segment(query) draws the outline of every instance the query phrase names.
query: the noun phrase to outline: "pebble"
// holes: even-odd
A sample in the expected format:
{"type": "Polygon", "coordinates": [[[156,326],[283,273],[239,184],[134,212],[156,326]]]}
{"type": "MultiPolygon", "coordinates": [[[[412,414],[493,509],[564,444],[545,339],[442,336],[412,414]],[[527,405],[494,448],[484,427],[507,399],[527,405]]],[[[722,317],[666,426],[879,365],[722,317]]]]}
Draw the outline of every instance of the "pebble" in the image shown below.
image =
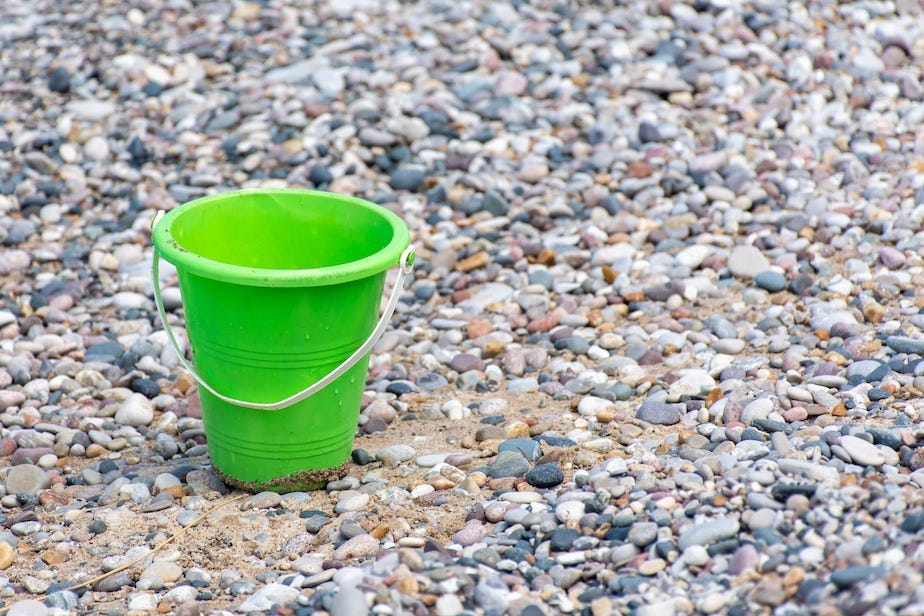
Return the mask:
{"type": "Polygon", "coordinates": [[[119,407],[115,415],[116,422],[125,425],[135,427],[145,426],[151,423],[154,418],[154,409],[152,404],[146,397],[141,394],[136,393],[128,397],[119,407]]]}
{"type": "Polygon", "coordinates": [[[276,583],[270,583],[260,589],[241,603],[236,610],[243,613],[265,612],[273,608],[274,605],[282,605],[295,600],[299,593],[298,589],[276,583]]]}
{"type": "Polygon", "coordinates": [[[35,600],[28,599],[14,602],[7,613],[10,616],[45,616],[50,613],[48,607],[44,604],[35,600]]]}
{"type": "Polygon", "coordinates": [[[338,560],[348,560],[352,559],[361,560],[369,557],[373,555],[377,552],[379,545],[378,539],[368,534],[361,534],[350,539],[345,542],[334,551],[333,557],[338,560]]]}
{"type": "Polygon", "coordinates": [[[767,270],[759,273],[754,277],[754,281],[757,286],[763,289],[773,293],[779,292],[785,289],[787,282],[785,276],[778,272],[771,270],[767,270]]]}
{"type": "Polygon", "coordinates": [[[641,522],[633,525],[628,534],[627,540],[639,548],[643,548],[649,545],[655,541],[657,537],[657,523],[641,522]]]}
{"type": "Polygon", "coordinates": [[[418,168],[402,168],[397,170],[392,174],[390,182],[393,189],[400,190],[405,190],[413,192],[418,190],[426,177],[425,170],[418,168]]]}
{"type": "Polygon", "coordinates": [[[517,452],[530,462],[536,462],[542,455],[542,449],[540,444],[535,440],[524,438],[509,439],[501,443],[498,447],[498,452],[517,452]]]}
{"type": "Polygon", "coordinates": [[[157,608],[157,599],[152,593],[134,593],[129,598],[128,605],[129,611],[154,612],[157,608]]]}
{"type": "Polygon", "coordinates": [[[155,561],[141,572],[141,579],[150,579],[155,580],[161,585],[174,582],[182,576],[183,570],[180,566],[172,562],[166,561],[155,561]]]}
{"type": "Polygon", "coordinates": [[[376,459],[388,463],[393,464],[405,462],[412,459],[416,456],[416,452],[411,446],[398,444],[383,448],[376,453],[376,459]]]}
{"type": "Polygon", "coordinates": [[[832,571],[830,577],[830,581],[840,588],[848,588],[860,582],[867,582],[872,579],[883,577],[887,571],[882,566],[857,565],[855,566],[850,566],[832,571]]]}
{"type": "Polygon", "coordinates": [[[476,543],[486,536],[488,532],[488,528],[477,522],[470,522],[465,526],[454,534],[453,538],[453,542],[463,547],[467,547],[476,543]]]}
{"type": "Polygon", "coordinates": [[[364,616],[369,613],[369,609],[364,592],[356,587],[350,586],[346,586],[339,590],[331,603],[330,610],[331,616],[364,616]]]}
{"type": "Polygon", "coordinates": [[[640,405],[636,413],[636,417],[641,420],[652,424],[671,425],[678,423],[682,415],[686,411],[684,405],[679,403],[666,403],[648,399],[640,405]]]}
{"type": "Polygon", "coordinates": [[[501,451],[497,456],[496,460],[487,471],[488,476],[495,478],[518,477],[530,470],[530,462],[518,451],[501,451]]]}
{"type": "Polygon", "coordinates": [[[734,536],[738,532],[740,525],[737,520],[725,518],[720,518],[696,525],[680,533],[678,540],[678,544],[682,551],[691,546],[696,545],[708,546],[721,540],[734,536]]]}
{"type": "Polygon", "coordinates": [[[0,541],[0,570],[5,570],[15,561],[15,550],[10,544],[4,541],[0,541]]]}
{"type": "Polygon", "coordinates": [[[854,436],[846,435],[840,438],[840,444],[850,457],[853,462],[860,465],[877,466],[881,466],[885,461],[885,455],[874,444],[854,436]]]}
{"type": "Polygon", "coordinates": [[[50,486],[51,480],[47,472],[38,466],[31,464],[21,464],[11,468],[7,473],[5,483],[7,493],[14,494],[36,495],[42,490],[50,486]]]}
{"type": "Polygon", "coordinates": [[[264,491],[249,497],[244,503],[243,508],[266,509],[276,507],[281,503],[281,496],[275,492],[264,491]]]}
{"type": "Polygon", "coordinates": [[[731,355],[736,355],[744,351],[746,347],[746,341],[739,339],[730,339],[726,338],[724,339],[720,339],[713,343],[713,348],[716,352],[731,355]]]}
{"type": "Polygon", "coordinates": [[[550,463],[539,464],[526,472],[524,478],[531,485],[538,488],[551,488],[560,484],[564,481],[565,477],[564,473],[557,462],[548,462],[550,463]]]}
{"type": "Polygon", "coordinates": [[[576,523],[585,513],[585,507],[583,503],[579,501],[565,501],[558,504],[555,508],[555,514],[558,520],[564,524],[569,525],[576,523]]]}
{"type": "Polygon", "coordinates": [[[365,508],[369,503],[371,497],[368,494],[354,491],[347,491],[342,493],[338,501],[334,507],[334,513],[337,514],[359,511],[365,508]]]}
{"type": "Polygon", "coordinates": [[[905,353],[921,355],[924,354],[924,339],[916,339],[903,336],[892,335],[886,338],[886,343],[891,350],[900,353],[905,353]]]}
{"type": "Polygon", "coordinates": [[[756,247],[752,245],[738,245],[733,248],[728,257],[728,268],[734,276],[743,278],[752,279],[769,269],[770,264],[766,256],[756,247]]]}
{"type": "Polygon", "coordinates": [[[98,161],[102,161],[108,158],[110,153],[109,145],[105,138],[98,136],[94,136],[89,139],[84,146],[84,154],[91,160],[98,161]]]}

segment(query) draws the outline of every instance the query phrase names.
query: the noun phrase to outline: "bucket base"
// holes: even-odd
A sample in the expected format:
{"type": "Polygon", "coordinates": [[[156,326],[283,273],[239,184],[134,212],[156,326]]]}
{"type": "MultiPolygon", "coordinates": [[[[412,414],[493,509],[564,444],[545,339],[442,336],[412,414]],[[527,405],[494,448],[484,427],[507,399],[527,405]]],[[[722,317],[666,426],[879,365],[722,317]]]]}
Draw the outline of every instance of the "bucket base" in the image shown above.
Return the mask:
{"type": "Polygon", "coordinates": [[[270,491],[282,493],[310,491],[323,489],[329,482],[341,479],[346,475],[349,463],[345,462],[333,468],[305,470],[286,476],[265,481],[243,481],[225,474],[215,467],[212,467],[213,472],[227,485],[247,491],[256,493],[266,491],[270,491]]]}

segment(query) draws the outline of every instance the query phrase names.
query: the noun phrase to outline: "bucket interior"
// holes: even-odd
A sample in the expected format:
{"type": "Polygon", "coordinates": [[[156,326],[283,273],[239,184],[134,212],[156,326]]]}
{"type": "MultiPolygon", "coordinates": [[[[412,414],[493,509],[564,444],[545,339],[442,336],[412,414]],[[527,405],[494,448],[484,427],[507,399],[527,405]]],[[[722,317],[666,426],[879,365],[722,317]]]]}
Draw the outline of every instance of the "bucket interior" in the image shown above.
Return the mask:
{"type": "Polygon", "coordinates": [[[241,193],[233,199],[216,199],[184,210],[170,225],[171,236],[180,248],[208,260],[241,267],[275,270],[298,270],[322,268],[360,261],[382,251],[393,241],[395,232],[392,223],[376,208],[358,207],[352,201],[318,197],[306,192],[287,194],[261,193],[241,193]]]}

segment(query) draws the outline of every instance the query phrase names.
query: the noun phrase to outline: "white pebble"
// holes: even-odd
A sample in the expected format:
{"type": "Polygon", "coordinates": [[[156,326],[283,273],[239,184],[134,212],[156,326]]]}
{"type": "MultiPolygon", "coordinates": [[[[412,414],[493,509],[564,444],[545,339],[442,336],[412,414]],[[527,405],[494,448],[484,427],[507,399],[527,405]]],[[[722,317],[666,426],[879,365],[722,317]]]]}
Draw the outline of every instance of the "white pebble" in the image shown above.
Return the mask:
{"type": "Polygon", "coordinates": [[[96,161],[101,161],[107,159],[110,153],[110,148],[106,139],[100,136],[94,136],[85,143],[84,148],[85,155],[90,159],[96,161]]]}
{"type": "Polygon", "coordinates": [[[58,462],[58,457],[54,454],[45,454],[40,456],[38,460],[37,465],[43,468],[49,469],[55,467],[58,462]]]}
{"type": "Polygon", "coordinates": [[[555,513],[558,520],[565,524],[576,524],[585,513],[584,503],[580,501],[566,501],[558,504],[555,509],[555,513]]]}
{"type": "Polygon", "coordinates": [[[115,419],[117,423],[134,427],[146,426],[152,422],[154,417],[154,412],[153,405],[146,397],[139,393],[134,393],[123,401],[115,416],[115,419]]]}

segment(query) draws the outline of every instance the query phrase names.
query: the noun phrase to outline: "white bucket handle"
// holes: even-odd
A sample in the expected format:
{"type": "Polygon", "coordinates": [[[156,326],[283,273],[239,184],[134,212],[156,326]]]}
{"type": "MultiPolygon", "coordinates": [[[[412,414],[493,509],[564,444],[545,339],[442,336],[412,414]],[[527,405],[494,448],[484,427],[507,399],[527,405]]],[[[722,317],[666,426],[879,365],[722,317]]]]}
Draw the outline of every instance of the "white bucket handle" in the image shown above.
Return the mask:
{"type": "MultiPolygon", "coordinates": [[[[297,393],[274,403],[258,403],[233,398],[220,393],[200,376],[186,359],[168,322],[160,288],[159,271],[160,254],[155,245],[152,260],[152,274],[156,307],[166,333],[176,352],[180,363],[201,386],[218,398],[233,405],[258,410],[280,410],[306,399],[319,391],[341,376],[372,350],[386,329],[395,310],[402,288],[413,267],[415,250],[410,244],[403,252],[399,261],[399,273],[385,309],[376,326],[364,343],[336,368],[321,379],[297,393]]],[[[152,220],[152,230],[163,215],[164,211],[159,211],[152,220]]]]}

